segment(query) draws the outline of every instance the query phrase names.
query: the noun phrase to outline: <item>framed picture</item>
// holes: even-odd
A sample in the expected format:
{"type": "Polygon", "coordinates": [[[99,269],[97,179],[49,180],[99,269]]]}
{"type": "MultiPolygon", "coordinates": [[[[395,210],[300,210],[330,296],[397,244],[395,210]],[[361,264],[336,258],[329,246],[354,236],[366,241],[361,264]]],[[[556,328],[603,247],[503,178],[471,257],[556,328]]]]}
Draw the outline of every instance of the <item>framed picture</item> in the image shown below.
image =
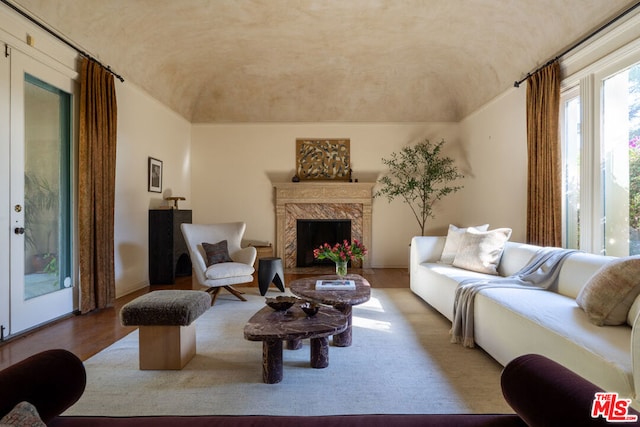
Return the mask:
{"type": "Polygon", "coordinates": [[[296,139],[296,150],[297,176],[302,180],[332,180],[347,181],[351,178],[350,161],[350,139],[296,139]]]}
{"type": "Polygon", "coordinates": [[[162,193],[162,180],[163,166],[163,162],[155,158],[149,157],[148,160],[148,191],[153,192],[162,193]]]}

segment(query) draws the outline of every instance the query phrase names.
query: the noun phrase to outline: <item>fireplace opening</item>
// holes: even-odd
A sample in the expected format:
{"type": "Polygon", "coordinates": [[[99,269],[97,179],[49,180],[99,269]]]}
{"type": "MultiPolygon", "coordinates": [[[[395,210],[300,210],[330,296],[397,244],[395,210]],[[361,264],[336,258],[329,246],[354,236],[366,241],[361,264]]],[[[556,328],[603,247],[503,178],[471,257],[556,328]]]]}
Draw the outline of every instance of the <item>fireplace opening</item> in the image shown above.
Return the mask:
{"type": "Polygon", "coordinates": [[[297,220],[297,239],[296,243],[297,253],[297,267],[304,267],[333,264],[332,260],[319,260],[314,258],[313,251],[321,245],[325,243],[332,245],[344,240],[351,241],[351,220],[339,220],[329,219],[327,220],[297,220]]]}

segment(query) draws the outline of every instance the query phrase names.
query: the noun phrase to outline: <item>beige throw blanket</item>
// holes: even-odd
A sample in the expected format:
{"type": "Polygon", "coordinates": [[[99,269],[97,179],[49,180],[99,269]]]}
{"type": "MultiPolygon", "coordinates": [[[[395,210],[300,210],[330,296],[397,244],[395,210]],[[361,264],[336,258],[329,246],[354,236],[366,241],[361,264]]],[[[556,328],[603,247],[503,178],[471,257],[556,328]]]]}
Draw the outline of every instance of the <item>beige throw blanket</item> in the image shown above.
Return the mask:
{"type": "Polygon", "coordinates": [[[474,302],[475,296],[480,290],[490,288],[515,288],[535,290],[547,290],[555,283],[559,274],[561,266],[567,256],[577,251],[557,248],[542,248],[534,255],[529,263],[514,275],[506,277],[498,277],[486,279],[468,279],[460,282],[456,290],[453,313],[453,321],[451,331],[451,342],[458,343],[470,348],[474,347],[474,302]]]}

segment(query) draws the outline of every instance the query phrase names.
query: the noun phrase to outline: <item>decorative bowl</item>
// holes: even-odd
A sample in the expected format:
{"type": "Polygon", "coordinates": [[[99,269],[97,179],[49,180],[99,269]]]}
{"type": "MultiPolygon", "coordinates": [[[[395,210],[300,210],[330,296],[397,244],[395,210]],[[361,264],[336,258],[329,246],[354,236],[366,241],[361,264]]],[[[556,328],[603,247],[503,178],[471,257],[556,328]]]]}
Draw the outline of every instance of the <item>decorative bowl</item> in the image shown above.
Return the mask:
{"type": "Polygon", "coordinates": [[[310,317],[314,316],[318,311],[320,307],[319,304],[314,303],[309,301],[307,301],[300,306],[303,311],[310,317]]]}
{"type": "Polygon", "coordinates": [[[284,311],[288,310],[292,306],[293,306],[298,299],[292,296],[279,296],[275,298],[266,298],[266,304],[270,307],[277,311],[284,311]]]}

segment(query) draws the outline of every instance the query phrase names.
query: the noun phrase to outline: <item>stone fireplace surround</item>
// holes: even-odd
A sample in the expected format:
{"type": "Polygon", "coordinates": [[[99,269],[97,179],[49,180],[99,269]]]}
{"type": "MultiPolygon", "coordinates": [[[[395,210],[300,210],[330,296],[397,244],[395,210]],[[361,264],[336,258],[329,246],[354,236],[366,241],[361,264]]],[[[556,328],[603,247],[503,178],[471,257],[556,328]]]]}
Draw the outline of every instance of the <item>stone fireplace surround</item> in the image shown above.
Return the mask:
{"type": "Polygon", "coordinates": [[[370,268],[372,221],[372,190],[375,182],[364,182],[360,183],[327,181],[314,181],[310,182],[286,183],[275,183],[276,227],[276,256],[281,258],[286,269],[296,268],[297,219],[351,219],[351,239],[356,239],[363,243],[368,250],[368,255],[364,260],[362,268],[370,268]]]}

